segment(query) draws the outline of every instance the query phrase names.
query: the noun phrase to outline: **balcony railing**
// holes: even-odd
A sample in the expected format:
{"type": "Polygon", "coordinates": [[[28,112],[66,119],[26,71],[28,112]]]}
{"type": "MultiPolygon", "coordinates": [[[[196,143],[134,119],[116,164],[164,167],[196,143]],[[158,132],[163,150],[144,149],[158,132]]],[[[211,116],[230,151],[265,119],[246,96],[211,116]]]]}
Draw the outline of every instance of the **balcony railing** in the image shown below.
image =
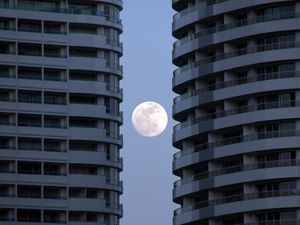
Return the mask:
{"type": "Polygon", "coordinates": [[[292,137],[296,137],[300,136],[300,130],[283,130],[285,131],[281,131],[267,132],[254,134],[242,136],[237,136],[229,138],[222,139],[218,141],[209,143],[201,144],[194,146],[191,148],[178,152],[174,154],[174,159],[177,159],[184,156],[192,154],[196,152],[207,150],[211,150],[217,147],[240,143],[252,141],[266,139],[275,138],[292,137]]]}
{"type": "Polygon", "coordinates": [[[0,168],[0,173],[15,173],[16,172],[15,169],[5,168],[0,168]]]}
{"type": "MultiPolygon", "coordinates": [[[[193,12],[203,7],[203,5],[197,4],[191,7],[185,8],[187,9],[182,10],[174,15],[174,19],[177,18],[177,19],[183,16],[193,12]]],[[[198,1],[199,3],[206,2],[207,6],[208,6],[221,3],[223,2],[230,1],[228,0],[202,0],[198,1]]],[[[173,4],[176,1],[180,1],[178,0],[173,0],[173,4]]]]}
{"type": "Polygon", "coordinates": [[[17,30],[16,29],[16,27],[9,25],[0,25],[0,30],[13,31],[17,30]]]}
{"type": "Polygon", "coordinates": [[[109,91],[117,93],[123,95],[123,89],[116,86],[108,85],[106,87],[107,92],[108,91],[109,91]]]}
{"type": "Polygon", "coordinates": [[[232,58],[240,56],[262,52],[276,50],[282,49],[299,48],[300,46],[300,42],[277,42],[279,43],[267,44],[259,45],[251,47],[245,48],[230,52],[226,53],[217,54],[213,56],[204,58],[202,59],[189,64],[187,64],[179,68],[174,71],[174,76],[178,75],[183,72],[196,68],[202,65],[232,58]]]}
{"type": "Polygon", "coordinates": [[[289,189],[285,190],[277,190],[264,192],[260,192],[244,194],[230,196],[223,198],[212,200],[203,201],[195,204],[180,208],[174,211],[174,216],[179,215],[183,213],[195,210],[202,208],[207,207],[223,204],[241,201],[253,200],[257,199],[268,198],[281,197],[296,196],[300,196],[300,190],[296,189],[289,189]]]}
{"type": "Polygon", "coordinates": [[[42,103],[41,97],[39,96],[20,96],[19,94],[18,98],[18,102],[25,103],[31,103],[38,104],[42,103]]]}
{"type": "Polygon", "coordinates": [[[292,100],[293,101],[284,101],[268,102],[266,103],[247,106],[234,108],[235,109],[226,110],[214,113],[209,114],[205,116],[186,121],[179,124],[175,126],[173,130],[175,131],[179,131],[184,128],[191,126],[193,126],[205,121],[212,120],[224,117],[236,115],[244,113],[252,112],[271,109],[287,108],[294,107],[299,107],[300,105],[300,101],[296,101],[292,100]]]}
{"type": "Polygon", "coordinates": [[[16,78],[16,75],[12,74],[0,74],[0,78],[14,78],[12,79],[16,78]]]}
{"type": "Polygon", "coordinates": [[[44,175],[57,176],[65,176],[68,174],[66,172],[54,171],[45,171],[44,169],[44,175]]]}
{"type": "Polygon", "coordinates": [[[182,185],[208,178],[213,177],[229,174],[246,171],[261,169],[273,168],[284,167],[300,166],[300,160],[292,159],[291,160],[287,160],[269,161],[254,163],[253,164],[239,165],[222,169],[213,171],[209,171],[196,174],[192,176],[174,182],[174,188],[178,187],[182,185]]]}
{"type": "Polygon", "coordinates": [[[112,22],[116,23],[121,24],[121,19],[120,19],[117,17],[112,16],[108,15],[103,12],[95,10],[78,9],[64,8],[43,8],[37,7],[33,5],[28,6],[13,4],[9,4],[1,3],[0,6],[0,8],[9,9],[23,10],[34,11],[42,12],[57,13],[69,14],[78,15],[83,15],[96,16],[105,17],[106,20],[112,22]]]}
{"type": "Polygon", "coordinates": [[[7,102],[16,102],[16,99],[13,97],[0,96],[0,101],[7,102]]]}
{"type": "Polygon", "coordinates": [[[221,82],[211,85],[206,86],[202,88],[183,94],[179,96],[174,99],[174,104],[178,103],[184,100],[201,94],[206,92],[211,91],[222,89],[229,87],[251,83],[269,80],[292,78],[300,77],[300,71],[286,71],[284,72],[278,72],[272,73],[258,74],[253,76],[245,77],[228,81],[221,82]]]}
{"type": "Polygon", "coordinates": [[[288,220],[275,220],[259,221],[250,223],[240,224],[241,225],[300,225],[300,220],[290,219],[286,219],[288,220]]]}
{"type": "Polygon", "coordinates": [[[41,173],[42,175],[41,170],[34,170],[36,169],[29,170],[31,169],[25,170],[26,169],[22,170],[24,169],[20,169],[19,168],[18,173],[23,174],[28,174],[41,175],[41,173]]]}
{"type": "Polygon", "coordinates": [[[56,53],[44,52],[44,57],[59,58],[67,58],[67,55],[63,53],[56,53]]]}
{"type": "MultiPolygon", "coordinates": [[[[211,34],[228,30],[244,26],[271,21],[281,20],[286,19],[298,18],[300,17],[300,13],[297,13],[292,11],[292,12],[279,13],[266,16],[258,16],[256,17],[239,20],[238,21],[226,24],[219,25],[211,28],[205,29],[190,36],[187,36],[181,39],[174,43],[174,47],[177,47],[182,45],[188,42],[203,36],[211,34]]],[[[196,10],[200,8],[195,7],[197,8],[191,8],[194,9],[196,10]]]]}
{"type": "Polygon", "coordinates": [[[0,126],[15,126],[16,125],[15,121],[9,121],[9,119],[6,120],[8,121],[0,121],[0,126]]]}
{"type": "Polygon", "coordinates": [[[44,147],[44,151],[51,152],[67,152],[67,149],[65,148],[56,148],[44,147]]]}
{"type": "Polygon", "coordinates": [[[44,100],[44,104],[60,105],[67,105],[67,100],[65,99],[56,99],[55,97],[51,98],[53,97],[46,97],[45,95],[44,100]]]}
{"type": "Polygon", "coordinates": [[[16,147],[12,145],[0,145],[0,150],[16,150],[16,147]]]}

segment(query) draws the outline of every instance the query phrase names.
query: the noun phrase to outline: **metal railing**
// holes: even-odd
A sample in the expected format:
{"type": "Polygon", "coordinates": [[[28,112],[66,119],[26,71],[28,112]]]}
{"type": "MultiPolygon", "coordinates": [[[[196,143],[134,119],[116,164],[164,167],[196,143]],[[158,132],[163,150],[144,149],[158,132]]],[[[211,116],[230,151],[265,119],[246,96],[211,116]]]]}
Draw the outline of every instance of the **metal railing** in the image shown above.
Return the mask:
{"type": "Polygon", "coordinates": [[[174,158],[175,160],[181,157],[195,153],[201,151],[214,149],[214,148],[228,145],[246,142],[265,139],[273,138],[292,137],[296,137],[300,136],[300,130],[286,130],[284,131],[278,131],[259,133],[249,135],[232,137],[219,140],[219,141],[207,143],[196,145],[191,148],[178,152],[174,154],[174,158]]]}
{"type": "Polygon", "coordinates": [[[288,189],[286,190],[276,190],[264,192],[260,192],[244,194],[230,196],[223,198],[212,200],[210,200],[204,201],[187,206],[180,208],[175,210],[174,213],[175,216],[183,213],[195,210],[202,208],[207,207],[223,204],[241,201],[253,200],[257,199],[266,198],[283,197],[294,196],[300,196],[300,190],[296,189],[288,189]]]}
{"type": "Polygon", "coordinates": [[[283,101],[269,102],[261,104],[252,105],[234,108],[235,109],[226,110],[214,113],[208,114],[208,115],[183,122],[173,127],[174,132],[190,126],[193,126],[205,121],[216,119],[229,116],[236,115],[244,113],[259,111],[271,109],[287,108],[292,107],[299,107],[300,105],[300,101],[297,101],[292,100],[288,101],[283,101]]]}
{"type": "Polygon", "coordinates": [[[221,82],[203,87],[199,89],[191,91],[187,93],[181,95],[175,98],[174,99],[174,104],[178,103],[184,100],[201,94],[206,92],[211,91],[222,89],[229,87],[251,83],[269,80],[292,78],[300,77],[300,71],[284,71],[286,72],[281,72],[269,73],[259,74],[252,76],[236,79],[228,81],[221,82]]]}
{"type": "Polygon", "coordinates": [[[37,7],[33,5],[29,6],[20,5],[16,4],[11,4],[1,3],[0,6],[0,8],[7,9],[23,10],[34,11],[43,12],[68,14],[79,15],[97,16],[104,17],[108,21],[116,23],[121,24],[121,19],[117,17],[108,15],[103,12],[96,10],[77,9],[67,8],[57,8],[59,7],[53,8],[55,7],[49,8],[43,8],[37,7]]]}
{"type": "Polygon", "coordinates": [[[187,36],[179,40],[174,43],[174,47],[178,47],[188,42],[203,36],[211,34],[228,30],[244,26],[260,23],[279,20],[288,19],[298,18],[300,17],[300,13],[292,11],[291,12],[277,13],[277,14],[258,16],[244,19],[236,21],[231,23],[218,25],[214,27],[208,28],[189,36],[187,36]]]}
{"type": "Polygon", "coordinates": [[[284,49],[295,48],[299,48],[300,46],[300,42],[294,41],[296,42],[281,42],[270,44],[256,45],[258,46],[249,47],[230,52],[226,53],[217,54],[213,56],[204,58],[202,59],[189,64],[187,64],[179,68],[174,71],[174,76],[178,75],[183,72],[196,68],[202,65],[219,61],[236,57],[245,55],[274,50],[284,49]]]}
{"type": "Polygon", "coordinates": [[[175,182],[174,183],[174,188],[178,187],[185,184],[191,183],[195,181],[199,181],[199,180],[208,178],[213,177],[229,174],[246,171],[256,170],[259,169],[263,169],[281,167],[285,167],[300,166],[300,160],[292,159],[290,160],[285,160],[269,161],[261,162],[250,164],[233,166],[233,167],[224,168],[219,170],[202,172],[186,178],[181,179],[175,182]]]}

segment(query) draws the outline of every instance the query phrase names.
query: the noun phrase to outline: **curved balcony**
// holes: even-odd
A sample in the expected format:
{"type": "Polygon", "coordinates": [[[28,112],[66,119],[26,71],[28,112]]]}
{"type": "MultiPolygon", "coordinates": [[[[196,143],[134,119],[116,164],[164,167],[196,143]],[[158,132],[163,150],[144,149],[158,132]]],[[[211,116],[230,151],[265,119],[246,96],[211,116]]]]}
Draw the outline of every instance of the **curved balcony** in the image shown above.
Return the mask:
{"type": "Polygon", "coordinates": [[[114,23],[121,24],[121,19],[119,18],[107,15],[104,12],[95,10],[78,9],[64,8],[41,8],[33,6],[24,6],[16,4],[9,4],[1,3],[0,6],[1,9],[10,9],[19,10],[34,11],[39,12],[56,13],[63,14],[76,15],[95,16],[99,17],[103,17],[108,21],[114,23]]]}
{"type": "Polygon", "coordinates": [[[193,126],[201,123],[205,121],[212,120],[229,116],[236,115],[244,113],[259,111],[264,110],[272,109],[296,107],[300,107],[300,101],[291,101],[281,102],[277,101],[275,102],[270,102],[262,104],[252,105],[243,107],[233,108],[235,109],[226,110],[214,113],[201,117],[186,121],[176,125],[173,129],[174,132],[179,131],[187,127],[193,126]]]}
{"type": "Polygon", "coordinates": [[[238,136],[231,138],[222,139],[218,141],[205,144],[202,144],[196,145],[191,148],[178,152],[174,154],[174,160],[181,158],[181,157],[193,154],[193,153],[208,150],[214,150],[214,149],[219,147],[237,144],[259,140],[267,139],[271,139],[289,137],[299,137],[300,135],[300,130],[288,130],[286,131],[279,131],[260,133],[242,136],[238,136]]]}
{"type": "Polygon", "coordinates": [[[192,34],[194,35],[187,36],[175,42],[173,46],[174,48],[179,47],[186,43],[204,36],[221,32],[250,25],[272,21],[300,18],[300,13],[292,12],[285,12],[285,13],[269,15],[267,16],[258,16],[256,17],[239,20],[238,21],[226,24],[219,25],[214,27],[205,29],[199,32],[192,34]]]}
{"type": "MultiPolygon", "coordinates": [[[[259,168],[251,170],[247,170],[225,174],[221,174],[216,176],[211,176],[183,184],[173,189],[173,196],[174,202],[180,204],[183,197],[192,195],[202,191],[206,191],[211,190],[215,188],[225,188],[229,186],[234,185],[246,183],[265,182],[271,182],[275,180],[288,179],[298,179],[298,174],[299,166],[286,166],[282,163],[282,167],[259,168]]],[[[289,164],[288,160],[286,163],[289,164]]]]}
{"type": "MultiPolygon", "coordinates": [[[[180,31],[192,24],[211,17],[241,9],[255,6],[258,7],[261,5],[273,3],[275,2],[273,0],[254,1],[256,0],[243,1],[235,0],[204,0],[199,4],[181,10],[187,3],[181,0],[176,1],[177,4],[173,4],[173,8],[179,12],[174,15],[173,20],[173,35],[179,36],[185,32],[183,32],[179,35],[180,31]]],[[[281,2],[285,0],[278,0],[276,2],[281,2]]]]}
{"type": "Polygon", "coordinates": [[[300,196],[300,190],[296,189],[289,189],[285,190],[278,190],[263,192],[250,193],[246,194],[236,195],[218,199],[205,201],[201,202],[191,205],[180,208],[174,211],[174,216],[175,216],[192,211],[207,207],[214,207],[218,205],[223,205],[225,204],[237,202],[254,200],[259,199],[270,198],[275,199],[273,198],[283,197],[300,196]]]}
{"type": "Polygon", "coordinates": [[[77,198],[69,198],[70,208],[69,210],[73,211],[96,211],[104,213],[110,213],[115,214],[120,216],[122,213],[121,214],[122,209],[122,205],[115,202],[110,202],[104,199],[97,199],[77,198]]]}
{"type": "Polygon", "coordinates": [[[231,69],[244,67],[254,65],[252,64],[265,63],[286,60],[298,60],[299,56],[298,51],[299,53],[300,43],[298,42],[287,42],[283,43],[277,43],[265,45],[260,45],[253,47],[238,50],[232,52],[219,54],[211,57],[203,58],[203,59],[190,64],[187,64],[181,67],[174,71],[173,78],[173,92],[179,92],[181,87],[197,78],[205,76],[209,74],[220,72],[231,69]],[[236,62],[237,58],[239,63],[236,62]]]}
{"type": "Polygon", "coordinates": [[[261,52],[276,50],[283,49],[295,48],[299,48],[300,46],[300,42],[284,42],[280,43],[276,43],[270,44],[259,45],[252,47],[241,49],[231,52],[218,54],[213,56],[202,59],[203,60],[196,61],[190,64],[187,64],[179,68],[174,71],[174,76],[177,76],[182,73],[186,71],[191,70],[202,65],[213,63],[219,61],[241,56],[261,52]]]}
{"type": "MultiPolygon", "coordinates": [[[[297,209],[299,204],[297,203],[300,199],[298,196],[285,196],[265,198],[260,198],[243,201],[238,201],[230,203],[223,204],[202,208],[197,209],[180,214],[174,217],[174,225],[187,224],[194,222],[198,222],[199,220],[235,214],[267,210],[274,210],[279,211],[283,208],[293,209],[297,209]]],[[[291,225],[290,223],[285,225],[291,225]]]]}
{"type": "Polygon", "coordinates": [[[69,185],[73,187],[82,187],[82,184],[89,188],[98,188],[114,190],[120,192],[124,191],[123,190],[123,184],[121,180],[115,179],[106,178],[105,176],[99,175],[76,174],[69,174],[69,185]]]}
{"type": "MultiPolygon", "coordinates": [[[[299,18],[299,14],[294,13],[290,15],[291,19],[287,16],[280,19],[274,18],[273,20],[269,20],[261,21],[256,24],[249,24],[244,26],[229,28],[225,30],[216,31],[215,33],[199,34],[200,36],[174,48],[172,54],[173,59],[173,63],[178,66],[185,62],[185,59],[193,55],[197,51],[208,47],[209,46],[214,46],[218,45],[238,39],[246,39],[250,37],[254,37],[258,35],[269,34],[279,32],[293,32],[297,30],[299,18]],[[292,17],[295,16],[295,18],[292,17]]],[[[281,17],[281,15],[277,17],[281,17]]]]}
{"type": "Polygon", "coordinates": [[[250,164],[235,166],[222,169],[213,171],[202,172],[186,178],[178,180],[179,181],[174,182],[174,188],[180,187],[181,186],[187,184],[204,179],[228,174],[232,174],[240,172],[256,170],[272,168],[294,167],[300,166],[300,160],[294,160],[287,160],[269,161],[261,162],[250,164]]]}
{"type": "Polygon", "coordinates": [[[92,81],[72,80],[68,82],[69,88],[69,92],[72,93],[78,93],[91,94],[95,95],[96,94],[100,95],[113,97],[118,98],[121,102],[123,98],[123,89],[120,88],[112,85],[106,85],[106,82],[92,81]]]}
{"type": "Polygon", "coordinates": [[[191,91],[176,97],[173,101],[174,104],[179,103],[189,98],[200,95],[201,94],[222,89],[250,83],[258,82],[270,80],[274,80],[290,78],[296,78],[300,77],[300,71],[288,71],[284,72],[279,72],[271,73],[259,74],[252,76],[231,80],[229,81],[219,82],[215,84],[206,86],[196,90],[191,91]]]}
{"type": "Polygon", "coordinates": [[[108,159],[106,153],[107,152],[88,152],[84,150],[80,151],[81,150],[77,150],[75,151],[70,151],[69,154],[69,162],[75,164],[86,164],[101,165],[105,166],[114,167],[120,170],[122,170],[123,164],[123,159],[119,157],[118,157],[114,160],[108,159]]]}

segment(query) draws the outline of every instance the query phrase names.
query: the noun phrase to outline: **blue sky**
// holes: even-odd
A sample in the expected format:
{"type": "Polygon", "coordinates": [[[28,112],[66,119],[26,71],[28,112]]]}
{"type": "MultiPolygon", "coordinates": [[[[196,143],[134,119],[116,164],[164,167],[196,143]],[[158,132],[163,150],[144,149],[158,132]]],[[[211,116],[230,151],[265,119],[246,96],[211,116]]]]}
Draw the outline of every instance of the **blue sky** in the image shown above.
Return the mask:
{"type": "Polygon", "coordinates": [[[124,78],[121,85],[124,89],[124,101],[121,108],[124,112],[124,125],[121,130],[124,136],[124,147],[122,151],[122,155],[124,159],[124,170],[122,177],[124,184],[124,193],[122,197],[122,201],[124,206],[124,217],[121,222],[122,225],[171,225],[172,221],[173,209],[177,206],[172,203],[172,183],[176,179],[172,174],[172,156],[175,151],[172,147],[172,127],[174,123],[171,118],[171,114],[172,100],[174,96],[171,89],[173,67],[171,61],[171,54],[173,39],[171,36],[171,24],[173,12],[171,8],[171,0],[124,0],[124,9],[121,14],[124,27],[124,33],[121,38],[124,44],[124,55],[121,61],[124,68],[124,78]],[[166,131],[157,137],[151,138],[144,137],[136,133],[131,123],[131,114],[136,105],[144,101],[155,101],[161,104],[168,111],[169,123],[166,131]]]}

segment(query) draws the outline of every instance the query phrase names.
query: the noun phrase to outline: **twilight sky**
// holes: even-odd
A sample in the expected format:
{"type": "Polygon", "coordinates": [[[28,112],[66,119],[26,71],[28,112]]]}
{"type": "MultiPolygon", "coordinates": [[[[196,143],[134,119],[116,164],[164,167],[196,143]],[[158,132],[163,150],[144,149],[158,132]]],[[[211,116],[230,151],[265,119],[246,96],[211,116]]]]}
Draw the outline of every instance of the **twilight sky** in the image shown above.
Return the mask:
{"type": "Polygon", "coordinates": [[[124,9],[121,14],[124,27],[124,33],[121,38],[124,43],[124,55],[122,59],[122,63],[124,68],[124,78],[121,85],[124,89],[124,101],[121,108],[124,112],[124,125],[121,130],[124,136],[124,147],[122,151],[122,155],[124,159],[124,170],[122,174],[122,178],[124,183],[124,193],[122,197],[122,201],[124,206],[124,217],[121,221],[121,225],[171,225],[172,221],[173,209],[177,206],[172,203],[172,183],[176,179],[172,174],[172,156],[175,151],[172,147],[172,127],[174,124],[171,117],[172,100],[174,96],[171,90],[171,82],[173,67],[171,61],[171,53],[173,40],[171,36],[171,24],[173,12],[171,8],[171,0],[124,0],[124,9]],[[138,134],[134,129],[131,123],[131,114],[136,105],[144,101],[155,101],[159,103],[166,109],[169,119],[169,123],[167,129],[160,136],[152,138],[144,137],[138,134]]]}

